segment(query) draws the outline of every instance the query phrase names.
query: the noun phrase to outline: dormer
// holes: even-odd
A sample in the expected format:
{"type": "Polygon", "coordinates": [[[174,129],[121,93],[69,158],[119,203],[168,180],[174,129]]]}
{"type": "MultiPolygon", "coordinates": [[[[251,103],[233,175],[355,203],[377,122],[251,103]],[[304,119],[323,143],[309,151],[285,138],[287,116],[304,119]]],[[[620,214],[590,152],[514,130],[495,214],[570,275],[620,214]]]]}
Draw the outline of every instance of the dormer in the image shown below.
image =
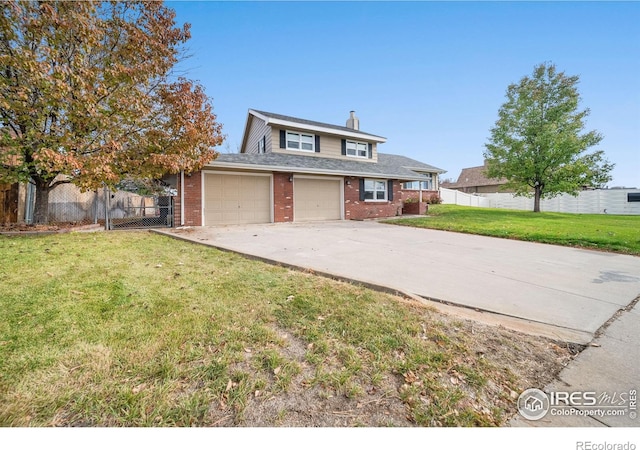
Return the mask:
{"type": "Polygon", "coordinates": [[[352,110],[345,126],[332,125],[283,115],[250,109],[248,115],[240,153],[278,153],[370,162],[377,162],[377,145],[386,142],[386,138],[360,131],[359,126],[359,120],[352,110]]]}

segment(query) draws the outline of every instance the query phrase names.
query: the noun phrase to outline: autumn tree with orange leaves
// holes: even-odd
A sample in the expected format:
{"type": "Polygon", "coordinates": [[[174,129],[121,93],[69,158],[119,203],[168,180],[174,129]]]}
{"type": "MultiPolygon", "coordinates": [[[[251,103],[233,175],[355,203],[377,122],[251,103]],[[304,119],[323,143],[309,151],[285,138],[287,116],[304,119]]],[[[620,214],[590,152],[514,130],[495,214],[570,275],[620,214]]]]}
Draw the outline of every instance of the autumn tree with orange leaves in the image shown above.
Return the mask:
{"type": "Polygon", "coordinates": [[[215,149],[224,139],[209,99],[200,85],[187,79],[173,76],[172,70],[182,57],[182,45],[190,38],[189,25],[176,26],[174,11],[157,1],[143,2],[56,2],[0,1],[0,181],[11,182],[32,180],[36,187],[35,223],[47,222],[49,192],[58,184],[71,182],[83,189],[96,189],[103,185],[113,186],[124,179],[158,178],[164,174],[195,171],[217,156],[215,149]]]}

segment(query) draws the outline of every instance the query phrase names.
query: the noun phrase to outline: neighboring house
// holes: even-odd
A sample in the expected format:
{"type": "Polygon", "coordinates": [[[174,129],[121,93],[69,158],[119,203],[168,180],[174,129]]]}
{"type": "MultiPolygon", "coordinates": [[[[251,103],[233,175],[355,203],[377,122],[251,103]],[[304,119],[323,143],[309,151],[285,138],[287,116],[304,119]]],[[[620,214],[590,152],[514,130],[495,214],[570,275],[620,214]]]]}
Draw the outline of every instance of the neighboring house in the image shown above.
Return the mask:
{"type": "Polygon", "coordinates": [[[177,177],[176,224],[189,226],[351,219],[357,220],[402,215],[403,199],[425,195],[437,195],[438,176],[445,171],[403,156],[380,153],[377,148],[387,140],[383,137],[360,131],[358,119],[352,111],[346,126],[339,126],[249,109],[240,154],[221,154],[199,172],[177,177]]]}
{"type": "Polygon", "coordinates": [[[509,192],[500,189],[506,183],[507,179],[496,179],[488,178],[485,172],[487,167],[486,162],[483,166],[471,167],[462,169],[460,175],[455,183],[442,183],[441,187],[449,189],[453,189],[468,193],[486,193],[509,192]]]}

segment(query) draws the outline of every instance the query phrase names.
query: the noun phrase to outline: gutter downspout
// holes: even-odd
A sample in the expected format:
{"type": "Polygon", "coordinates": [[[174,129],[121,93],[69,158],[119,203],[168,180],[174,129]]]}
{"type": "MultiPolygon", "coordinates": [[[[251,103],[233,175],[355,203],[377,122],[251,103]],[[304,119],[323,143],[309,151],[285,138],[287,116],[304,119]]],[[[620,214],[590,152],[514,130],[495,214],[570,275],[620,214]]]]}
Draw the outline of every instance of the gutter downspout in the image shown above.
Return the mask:
{"type": "Polygon", "coordinates": [[[185,221],[184,220],[184,210],[185,212],[184,204],[184,200],[185,196],[184,191],[184,170],[181,170],[180,175],[180,213],[181,217],[180,224],[182,226],[184,226],[185,221]]]}

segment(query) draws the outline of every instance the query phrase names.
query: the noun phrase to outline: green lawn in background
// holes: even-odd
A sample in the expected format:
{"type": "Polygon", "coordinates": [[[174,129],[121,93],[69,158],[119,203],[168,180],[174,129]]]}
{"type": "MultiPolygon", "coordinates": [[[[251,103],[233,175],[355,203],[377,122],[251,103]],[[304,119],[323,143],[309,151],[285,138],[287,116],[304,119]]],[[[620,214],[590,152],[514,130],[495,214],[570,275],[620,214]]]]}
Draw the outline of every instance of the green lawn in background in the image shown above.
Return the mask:
{"type": "Polygon", "coordinates": [[[634,255],[640,255],[640,216],[568,214],[564,213],[518,211],[514,210],[468,207],[453,205],[430,205],[426,217],[398,219],[387,222],[401,225],[442,230],[561,245],[587,248],[634,255]]]}

